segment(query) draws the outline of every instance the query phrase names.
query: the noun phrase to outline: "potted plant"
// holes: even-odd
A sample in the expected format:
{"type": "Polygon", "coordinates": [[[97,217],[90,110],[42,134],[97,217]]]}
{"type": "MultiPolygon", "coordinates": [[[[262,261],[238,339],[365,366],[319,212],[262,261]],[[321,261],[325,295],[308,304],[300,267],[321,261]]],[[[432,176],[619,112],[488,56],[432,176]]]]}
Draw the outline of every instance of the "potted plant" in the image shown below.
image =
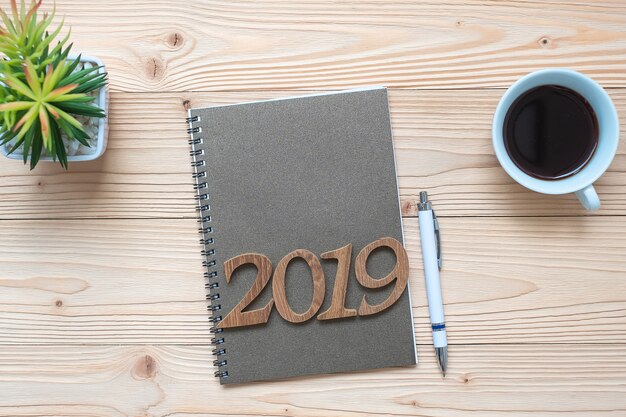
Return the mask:
{"type": "Polygon", "coordinates": [[[55,9],[39,18],[38,13],[42,1],[31,0],[28,8],[25,0],[11,0],[11,17],[0,8],[0,51],[4,56],[0,61],[0,150],[8,157],[23,160],[25,164],[30,158],[30,169],[34,168],[39,161],[58,161],[67,170],[68,161],[92,160],[99,157],[105,150],[107,138],[107,125],[105,115],[108,103],[107,75],[101,61],[92,57],[70,55],[72,44],[66,45],[70,34],[57,41],[63,23],[50,32],[48,31],[55,14],[55,9]]]}

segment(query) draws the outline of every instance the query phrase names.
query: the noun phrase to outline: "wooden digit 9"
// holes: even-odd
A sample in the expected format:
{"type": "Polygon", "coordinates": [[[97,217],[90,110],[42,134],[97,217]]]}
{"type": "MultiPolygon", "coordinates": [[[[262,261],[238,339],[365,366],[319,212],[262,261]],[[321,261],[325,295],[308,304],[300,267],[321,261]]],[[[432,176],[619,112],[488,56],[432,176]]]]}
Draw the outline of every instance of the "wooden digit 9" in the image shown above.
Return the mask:
{"type": "Polygon", "coordinates": [[[309,251],[304,249],[297,249],[281,259],[275,269],[272,287],[276,308],[281,316],[286,320],[293,323],[300,323],[308,320],[317,313],[323,302],[325,294],[325,279],[323,270],[319,260],[316,255],[309,251]],[[313,287],[313,295],[311,304],[307,311],[300,314],[293,311],[288,302],[286,295],[285,280],[286,270],[289,262],[296,258],[302,258],[308,265],[312,273],[313,287]]]}
{"type": "Polygon", "coordinates": [[[395,286],[387,299],[381,303],[373,306],[368,303],[364,295],[357,314],[364,316],[378,313],[386,309],[395,303],[402,294],[407,285],[409,272],[408,265],[408,257],[404,248],[400,242],[390,237],[385,237],[369,244],[360,251],[355,260],[355,270],[357,281],[365,288],[375,289],[383,287],[395,281],[395,286]],[[387,247],[393,250],[396,257],[396,265],[390,273],[381,279],[374,279],[367,273],[366,266],[366,262],[372,251],[381,247],[387,247]]]}

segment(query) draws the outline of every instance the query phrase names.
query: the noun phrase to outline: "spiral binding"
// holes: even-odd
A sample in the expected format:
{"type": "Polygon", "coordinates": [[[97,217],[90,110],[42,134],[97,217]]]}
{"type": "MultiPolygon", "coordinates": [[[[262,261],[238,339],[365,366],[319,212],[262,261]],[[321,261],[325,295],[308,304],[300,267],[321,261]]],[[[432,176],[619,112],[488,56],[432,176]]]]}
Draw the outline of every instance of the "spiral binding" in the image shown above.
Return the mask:
{"type": "Polygon", "coordinates": [[[204,276],[207,280],[205,287],[207,292],[206,299],[209,303],[207,309],[211,314],[209,321],[211,325],[210,333],[215,336],[210,339],[211,344],[216,347],[211,351],[217,358],[212,364],[218,368],[214,373],[215,377],[224,378],[228,377],[227,363],[227,359],[223,357],[226,353],[226,349],[222,345],[226,342],[221,334],[224,330],[216,327],[223,317],[215,312],[221,311],[220,296],[219,292],[215,292],[219,287],[219,283],[214,279],[219,275],[215,268],[217,261],[211,257],[215,256],[214,239],[208,236],[214,231],[208,224],[213,220],[209,213],[211,205],[204,203],[209,199],[208,184],[205,180],[206,176],[204,154],[204,150],[196,146],[204,144],[204,138],[198,135],[203,132],[201,127],[193,125],[201,120],[199,116],[191,116],[186,119],[188,126],[187,131],[190,136],[189,143],[191,147],[190,155],[192,159],[191,164],[194,170],[192,177],[195,181],[194,188],[197,193],[198,205],[196,209],[199,213],[198,221],[200,225],[198,229],[201,235],[200,244],[203,245],[202,256],[204,257],[203,266],[206,270],[204,276]]]}

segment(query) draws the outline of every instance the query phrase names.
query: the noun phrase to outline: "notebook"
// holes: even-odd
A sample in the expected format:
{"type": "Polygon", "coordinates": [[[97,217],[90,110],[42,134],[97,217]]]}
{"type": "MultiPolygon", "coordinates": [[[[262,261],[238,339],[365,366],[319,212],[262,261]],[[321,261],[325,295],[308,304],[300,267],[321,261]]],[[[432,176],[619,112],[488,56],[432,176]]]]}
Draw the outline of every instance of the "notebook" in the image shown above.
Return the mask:
{"type": "Polygon", "coordinates": [[[387,92],[383,87],[300,97],[194,109],[190,109],[187,121],[198,201],[209,304],[215,374],[223,384],[390,367],[414,365],[417,361],[408,283],[408,267],[403,238],[387,92]]]}

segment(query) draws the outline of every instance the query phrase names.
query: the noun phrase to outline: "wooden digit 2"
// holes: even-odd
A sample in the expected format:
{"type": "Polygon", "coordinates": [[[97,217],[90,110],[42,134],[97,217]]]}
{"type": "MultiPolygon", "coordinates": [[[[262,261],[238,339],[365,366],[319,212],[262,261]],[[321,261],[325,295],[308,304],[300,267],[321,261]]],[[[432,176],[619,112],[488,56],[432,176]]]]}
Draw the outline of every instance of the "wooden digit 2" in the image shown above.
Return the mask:
{"type": "Polygon", "coordinates": [[[315,315],[321,306],[325,295],[325,279],[323,270],[319,260],[316,255],[309,251],[304,249],[297,249],[281,259],[275,269],[272,287],[276,308],[281,316],[286,320],[292,323],[300,323],[308,320],[315,315]],[[286,295],[285,280],[286,270],[290,261],[298,257],[303,259],[308,265],[312,273],[313,289],[313,295],[311,304],[307,311],[300,314],[295,312],[289,304],[286,295]]]}
{"type": "Polygon", "coordinates": [[[389,237],[385,237],[378,240],[367,245],[360,251],[355,260],[355,271],[358,282],[365,288],[375,289],[383,287],[396,280],[395,286],[387,299],[381,303],[373,306],[368,303],[364,295],[357,314],[362,316],[375,314],[381,312],[395,303],[402,294],[407,285],[409,272],[408,265],[408,257],[404,248],[398,240],[389,237]],[[381,247],[387,247],[393,250],[396,257],[396,265],[390,273],[381,279],[374,279],[367,273],[366,264],[368,258],[372,251],[381,247]]]}
{"type": "Polygon", "coordinates": [[[224,263],[226,282],[230,283],[232,273],[239,267],[246,264],[253,264],[257,269],[257,274],[254,283],[250,289],[236,306],[220,322],[217,327],[220,328],[226,328],[246,326],[267,323],[274,304],[274,300],[270,300],[263,308],[245,312],[243,311],[261,292],[268,283],[272,275],[272,265],[270,259],[265,255],[253,253],[247,253],[231,258],[224,263]]]}

